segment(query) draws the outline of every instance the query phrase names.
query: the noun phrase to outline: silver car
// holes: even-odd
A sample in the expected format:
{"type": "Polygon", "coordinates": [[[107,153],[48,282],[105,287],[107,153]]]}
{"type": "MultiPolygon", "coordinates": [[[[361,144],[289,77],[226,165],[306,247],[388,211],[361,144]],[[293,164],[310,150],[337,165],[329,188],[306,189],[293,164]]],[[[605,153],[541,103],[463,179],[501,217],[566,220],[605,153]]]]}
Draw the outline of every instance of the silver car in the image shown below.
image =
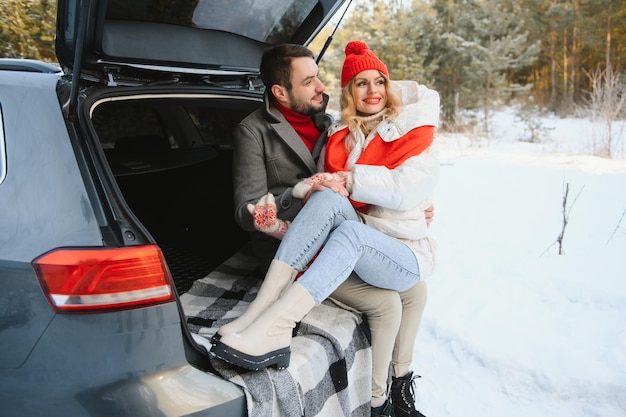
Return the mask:
{"type": "Polygon", "coordinates": [[[220,416],[246,416],[246,401],[242,389],[214,374],[205,349],[193,340],[179,300],[195,280],[202,277],[247,243],[248,236],[234,223],[230,174],[231,136],[236,124],[261,104],[263,90],[257,69],[265,47],[284,42],[308,44],[339,8],[344,0],[229,1],[59,0],[55,48],[60,66],[25,60],[0,59],[0,413],[3,417],[220,416]]]}

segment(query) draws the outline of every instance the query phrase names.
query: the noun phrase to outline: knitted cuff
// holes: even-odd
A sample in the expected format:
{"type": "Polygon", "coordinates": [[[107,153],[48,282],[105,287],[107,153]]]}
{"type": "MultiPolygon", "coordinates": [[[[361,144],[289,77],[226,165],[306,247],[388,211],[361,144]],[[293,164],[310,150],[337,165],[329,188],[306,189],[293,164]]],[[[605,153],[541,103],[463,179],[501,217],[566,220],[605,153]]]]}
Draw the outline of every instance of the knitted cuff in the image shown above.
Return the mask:
{"type": "Polygon", "coordinates": [[[353,184],[354,186],[354,180],[352,171],[347,171],[345,172],[346,176],[346,183],[345,187],[349,194],[352,194],[353,184]]]}
{"type": "Polygon", "coordinates": [[[268,232],[267,234],[280,240],[282,240],[286,233],[289,227],[290,223],[289,221],[285,221],[280,219],[277,220],[278,225],[278,229],[272,232],[268,232]]]}

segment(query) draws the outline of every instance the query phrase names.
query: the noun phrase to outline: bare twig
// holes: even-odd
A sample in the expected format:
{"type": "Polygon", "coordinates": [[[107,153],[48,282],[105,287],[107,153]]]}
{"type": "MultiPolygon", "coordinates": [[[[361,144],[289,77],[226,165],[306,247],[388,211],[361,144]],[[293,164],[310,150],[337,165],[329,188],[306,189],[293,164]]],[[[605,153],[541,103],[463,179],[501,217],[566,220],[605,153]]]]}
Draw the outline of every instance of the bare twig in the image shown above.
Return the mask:
{"type": "Polygon", "coordinates": [[[563,199],[562,204],[562,214],[563,222],[561,231],[557,238],[556,243],[558,243],[559,248],[558,252],[560,256],[563,252],[563,242],[565,230],[568,222],[567,198],[569,194],[569,183],[565,183],[565,187],[563,199]]]}
{"type": "Polygon", "coordinates": [[[626,209],[624,209],[618,222],[610,237],[609,238],[606,243],[607,244],[609,243],[616,233],[621,227],[621,223],[624,218],[626,215],[626,209]]]}
{"type": "Polygon", "coordinates": [[[571,210],[581,194],[584,187],[584,185],[574,199],[574,201],[570,204],[568,209],[567,201],[569,194],[569,183],[565,182],[564,185],[564,192],[562,204],[562,217],[563,221],[561,230],[555,242],[548,247],[544,253],[551,248],[554,244],[558,244],[559,248],[558,255],[563,255],[563,245],[565,230],[567,225],[569,221],[569,217],[571,210]]]}

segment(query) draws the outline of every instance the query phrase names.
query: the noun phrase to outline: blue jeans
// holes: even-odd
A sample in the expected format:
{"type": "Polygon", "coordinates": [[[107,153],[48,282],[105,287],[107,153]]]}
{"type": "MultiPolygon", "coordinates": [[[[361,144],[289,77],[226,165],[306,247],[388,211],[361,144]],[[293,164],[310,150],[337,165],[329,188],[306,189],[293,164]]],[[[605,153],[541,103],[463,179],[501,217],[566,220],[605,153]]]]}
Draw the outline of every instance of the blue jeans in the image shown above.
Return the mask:
{"type": "Polygon", "coordinates": [[[399,291],[406,291],[420,280],[419,267],[415,256],[410,248],[399,240],[389,236],[362,223],[348,199],[329,189],[313,193],[308,201],[291,224],[276,253],[275,258],[288,264],[298,271],[306,271],[297,281],[306,288],[318,304],[328,297],[354,271],[365,282],[373,286],[399,291]],[[317,253],[315,260],[307,266],[317,253]]]}

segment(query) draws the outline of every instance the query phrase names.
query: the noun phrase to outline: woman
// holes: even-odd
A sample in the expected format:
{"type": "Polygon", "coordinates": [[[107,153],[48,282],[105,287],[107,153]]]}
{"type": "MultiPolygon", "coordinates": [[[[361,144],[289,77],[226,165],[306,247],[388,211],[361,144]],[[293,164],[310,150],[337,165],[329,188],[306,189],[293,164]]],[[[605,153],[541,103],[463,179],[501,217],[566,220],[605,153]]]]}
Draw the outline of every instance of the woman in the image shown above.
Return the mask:
{"type": "MultiPolygon", "coordinates": [[[[274,275],[294,275],[299,271],[305,272],[242,332],[222,334],[211,350],[212,354],[234,365],[255,370],[274,365],[281,369],[289,365],[292,329],[315,305],[321,303],[354,271],[366,284],[403,293],[411,290],[423,279],[431,274],[435,264],[435,245],[430,235],[424,212],[432,203],[432,196],[439,174],[439,162],[431,155],[430,148],[438,121],[439,101],[437,93],[415,83],[413,100],[402,100],[393,91],[387,68],[363,42],[353,40],[345,47],[346,56],[342,70],[342,120],[331,127],[323,161],[324,172],[302,181],[294,189],[294,195],[305,200],[306,204],[288,227],[263,283],[276,281],[274,275]]],[[[385,365],[373,370],[373,380],[386,383],[387,371],[392,364],[391,402],[386,396],[387,390],[372,397],[372,415],[421,416],[414,408],[411,386],[412,374],[409,370],[420,317],[403,316],[399,328],[392,329],[394,343],[389,343],[390,348],[377,351],[376,356],[387,357],[385,365]]],[[[276,223],[270,194],[251,209],[257,222],[276,223]]]]}

